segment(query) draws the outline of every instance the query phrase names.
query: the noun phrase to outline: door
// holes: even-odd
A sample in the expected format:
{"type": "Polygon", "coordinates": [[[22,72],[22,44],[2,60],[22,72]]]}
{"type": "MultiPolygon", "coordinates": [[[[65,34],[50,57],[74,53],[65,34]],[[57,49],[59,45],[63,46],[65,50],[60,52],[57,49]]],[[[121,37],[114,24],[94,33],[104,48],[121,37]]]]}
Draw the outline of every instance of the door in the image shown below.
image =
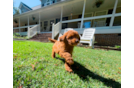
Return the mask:
{"type": "Polygon", "coordinates": [[[44,21],[44,27],[42,31],[43,31],[43,32],[47,30],[48,22],[49,21],[44,21]]]}
{"type": "Polygon", "coordinates": [[[50,20],[50,31],[52,31],[52,25],[54,22],[54,20],[50,20]]]}

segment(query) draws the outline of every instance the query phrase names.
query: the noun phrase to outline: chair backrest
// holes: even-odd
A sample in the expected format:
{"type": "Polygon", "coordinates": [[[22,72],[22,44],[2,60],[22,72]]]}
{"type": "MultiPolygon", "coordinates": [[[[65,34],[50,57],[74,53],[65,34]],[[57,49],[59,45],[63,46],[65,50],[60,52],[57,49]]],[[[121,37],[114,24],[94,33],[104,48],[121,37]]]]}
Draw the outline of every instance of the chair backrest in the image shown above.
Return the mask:
{"type": "Polygon", "coordinates": [[[88,39],[92,39],[94,35],[95,31],[95,28],[87,28],[86,30],[85,28],[83,34],[81,38],[88,39]]]}
{"type": "Polygon", "coordinates": [[[73,28],[67,28],[64,30],[64,34],[65,33],[70,30],[73,30],[73,28]]]}

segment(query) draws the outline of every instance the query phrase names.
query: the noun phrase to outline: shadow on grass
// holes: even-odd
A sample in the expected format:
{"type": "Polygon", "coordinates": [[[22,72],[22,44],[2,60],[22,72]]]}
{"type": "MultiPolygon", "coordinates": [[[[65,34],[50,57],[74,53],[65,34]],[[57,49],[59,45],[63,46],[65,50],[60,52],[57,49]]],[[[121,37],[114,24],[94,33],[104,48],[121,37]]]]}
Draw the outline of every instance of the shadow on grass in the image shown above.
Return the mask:
{"type": "MultiPolygon", "coordinates": [[[[92,77],[90,78],[98,80],[102,82],[106,85],[106,86],[114,88],[121,88],[121,84],[118,82],[114,81],[114,79],[111,79],[105,78],[97,74],[96,74],[83,66],[79,63],[75,61],[74,60],[74,65],[72,65],[73,73],[78,75],[83,81],[89,81],[88,78],[88,77],[92,77]]],[[[65,64],[65,60],[57,57],[55,58],[58,59],[64,62],[65,64]]]]}

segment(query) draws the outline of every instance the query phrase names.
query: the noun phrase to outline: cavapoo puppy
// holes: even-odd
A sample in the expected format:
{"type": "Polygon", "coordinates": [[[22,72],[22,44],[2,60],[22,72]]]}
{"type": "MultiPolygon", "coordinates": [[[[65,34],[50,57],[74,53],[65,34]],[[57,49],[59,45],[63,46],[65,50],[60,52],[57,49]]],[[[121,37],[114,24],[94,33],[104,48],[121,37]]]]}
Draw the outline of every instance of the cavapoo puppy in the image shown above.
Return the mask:
{"type": "Polygon", "coordinates": [[[72,56],[72,54],[74,46],[75,46],[79,43],[80,39],[80,37],[77,31],[71,30],[70,30],[63,34],[60,38],[59,36],[59,41],[49,38],[48,39],[52,42],[54,43],[52,51],[52,58],[56,58],[55,57],[56,52],[58,54],[63,58],[65,59],[65,67],[66,71],[70,72],[74,71],[71,69],[71,65],[75,64],[74,63],[72,56]]]}

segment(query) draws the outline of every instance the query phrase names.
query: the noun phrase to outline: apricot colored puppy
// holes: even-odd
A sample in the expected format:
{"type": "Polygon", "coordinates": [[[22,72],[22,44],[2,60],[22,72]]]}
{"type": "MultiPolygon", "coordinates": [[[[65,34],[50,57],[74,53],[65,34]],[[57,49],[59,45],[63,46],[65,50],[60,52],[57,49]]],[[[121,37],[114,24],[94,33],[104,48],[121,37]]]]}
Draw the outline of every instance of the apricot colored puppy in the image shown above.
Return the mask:
{"type": "Polygon", "coordinates": [[[65,68],[68,72],[72,72],[74,70],[71,69],[71,65],[75,64],[74,63],[72,56],[72,54],[74,46],[75,46],[79,43],[80,39],[80,37],[77,31],[71,30],[68,31],[63,35],[59,38],[59,41],[49,38],[48,39],[52,42],[54,43],[52,51],[52,58],[56,58],[55,57],[56,52],[58,54],[63,58],[65,59],[65,68]]]}

